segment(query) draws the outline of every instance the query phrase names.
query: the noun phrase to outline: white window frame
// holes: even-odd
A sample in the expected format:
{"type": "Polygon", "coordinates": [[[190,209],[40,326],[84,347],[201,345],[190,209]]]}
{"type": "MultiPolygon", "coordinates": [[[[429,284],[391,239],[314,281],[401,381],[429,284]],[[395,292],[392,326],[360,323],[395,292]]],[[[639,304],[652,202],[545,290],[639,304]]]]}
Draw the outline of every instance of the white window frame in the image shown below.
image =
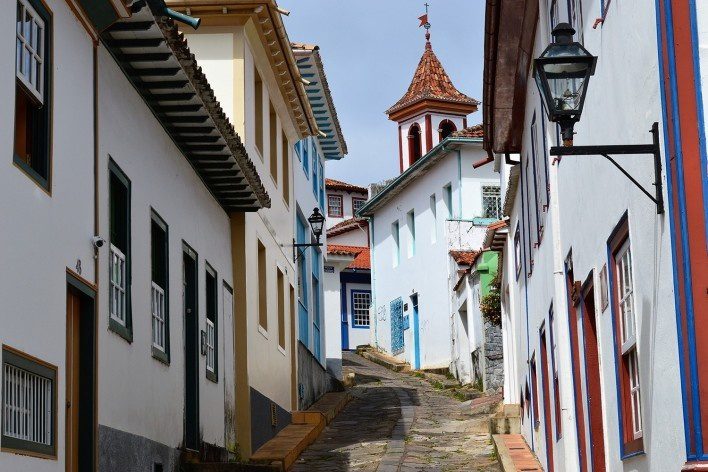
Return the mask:
{"type": "Polygon", "coordinates": [[[356,197],[352,197],[352,212],[353,216],[356,216],[357,211],[365,205],[367,200],[366,198],[356,197]]]}
{"type": "Polygon", "coordinates": [[[206,322],[206,338],[205,342],[206,346],[206,367],[207,371],[214,373],[215,371],[215,328],[214,324],[211,320],[207,319],[206,322]]]}
{"type": "Polygon", "coordinates": [[[628,238],[622,245],[615,257],[616,265],[616,279],[618,307],[620,319],[621,337],[621,351],[623,355],[636,346],[636,324],[634,304],[632,258],[631,249],[628,238]]]}
{"type": "Polygon", "coordinates": [[[502,217],[502,210],[501,187],[500,185],[494,184],[488,183],[490,184],[482,184],[481,189],[481,194],[482,212],[484,217],[489,218],[493,218],[499,221],[502,217]],[[496,205],[495,203],[496,210],[495,214],[491,216],[488,216],[486,210],[485,199],[492,199],[496,200],[496,205]],[[490,189],[497,193],[495,195],[491,195],[488,193],[490,189]]]}
{"type": "Polygon", "coordinates": [[[44,21],[27,0],[17,0],[16,12],[21,14],[22,21],[18,23],[16,17],[16,76],[41,105],[44,101],[44,70],[46,49],[44,42],[46,31],[46,26],[44,21]],[[29,22],[29,31],[25,30],[29,22]],[[25,71],[23,66],[30,69],[25,71]],[[29,16],[29,21],[24,21],[29,16]]]}
{"type": "Polygon", "coordinates": [[[165,305],[165,290],[153,281],[152,283],[151,298],[152,324],[152,345],[154,347],[162,352],[166,352],[166,328],[165,305]]]}
{"type": "Polygon", "coordinates": [[[617,293],[617,304],[620,323],[621,356],[625,358],[629,368],[630,408],[633,439],[638,439],[643,437],[641,406],[640,381],[638,359],[638,348],[636,336],[636,313],[634,305],[633,274],[631,245],[628,237],[615,254],[615,281],[617,293]]]}
{"type": "Polygon", "coordinates": [[[354,327],[370,327],[370,315],[371,295],[371,291],[362,291],[354,290],[351,298],[352,302],[352,322],[354,327]],[[366,302],[361,302],[362,298],[368,301],[366,302]]]}
{"type": "Polygon", "coordinates": [[[109,271],[111,276],[109,293],[110,303],[110,317],[122,326],[127,326],[127,279],[126,256],[115,245],[110,244],[109,266],[110,265],[109,271]],[[118,267],[116,273],[116,265],[118,262],[118,267]]]}
{"type": "Polygon", "coordinates": [[[327,213],[329,217],[337,218],[341,218],[344,216],[343,201],[343,196],[336,194],[327,195],[327,213]],[[339,207],[339,214],[334,214],[331,209],[339,207]],[[337,205],[332,205],[333,200],[337,200],[337,205]]]}

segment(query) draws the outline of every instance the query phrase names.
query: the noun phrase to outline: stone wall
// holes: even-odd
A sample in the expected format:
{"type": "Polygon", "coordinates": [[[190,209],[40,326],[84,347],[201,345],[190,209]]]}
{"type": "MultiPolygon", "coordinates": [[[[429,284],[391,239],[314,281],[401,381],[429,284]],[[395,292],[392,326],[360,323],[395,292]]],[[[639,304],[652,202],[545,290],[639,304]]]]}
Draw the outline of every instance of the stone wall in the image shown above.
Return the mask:
{"type": "Polygon", "coordinates": [[[484,360],[484,388],[485,392],[492,391],[497,392],[501,391],[504,382],[503,359],[503,351],[502,332],[501,327],[485,321],[484,326],[485,337],[484,352],[485,359],[484,360]]]}
{"type": "Polygon", "coordinates": [[[304,410],[308,408],[323,395],[328,392],[341,390],[342,386],[317,360],[307,348],[300,342],[298,342],[298,410],[304,410]]]}

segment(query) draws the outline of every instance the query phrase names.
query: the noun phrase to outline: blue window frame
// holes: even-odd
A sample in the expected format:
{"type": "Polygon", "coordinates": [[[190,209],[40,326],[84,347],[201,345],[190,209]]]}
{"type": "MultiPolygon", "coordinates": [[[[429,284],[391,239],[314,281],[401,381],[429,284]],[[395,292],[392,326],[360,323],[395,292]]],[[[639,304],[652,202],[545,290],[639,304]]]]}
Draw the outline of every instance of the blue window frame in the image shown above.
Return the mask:
{"type": "Polygon", "coordinates": [[[370,329],[370,316],[371,294],[371,290],[352,290],[350,294],[351,327],[359,329],[370,329]]]}
{"type": "Polygon", "coordinates": [[[294,148],[299,161],[302,161],[302,155],[301,157],[302,149],[302,141],[298,141],[295,145],[294,148]]]}
{"type": "Polygon", "coordinates": [[[302,162],[304,171],[307,178],[309,179],[309,148],[310,146],[309,139],[304,139],[306,140],[301,141],[302,157],[302,162]]]}
{"type": "Polygon", "coordinates": [[[319,187],[318,181],[319,177],[318,173],[319,165],[319,158],[318,154],[314,151],[312,162],[312,189],[313,193],[317,198],[319,187]]]}
{"type": "Polygon", "coordinates": [[[324,194],[325,194],[324,190],[325,186],[324,184],[325,180],[324,167],[321,161],[319,164],[319,173],[320,177],[319,186],[319,204],[321,209],[324,210],[324,194]]]}
{"type": "MultiPolygon", "coordinates": [[[[300,341],[306,346],[308,346],[309,338],[308,305],[308,284],[309,274],[307,268],[307,259],[306,253],[301,255],[299,259],[298,276],[298,307],[299,337],[300,341]]],[[[296,237],[299,244],[305,243],[306,234],[306,225],[302,219],[298,216],[296,227],[296,237]]],[[[299,251],[305,250],[302,248],[298,248],[299,251]]]]}
{"type": "Polygon", "coordinates": [[[321,312],[320,281],[320,266],[321,254],[319,248],[313,248],[312,253],[312,289],[313,311],[313,345],[314,351],[313,353],[317,359],[321,359],[321,339],[320,330],[321,312]]]}

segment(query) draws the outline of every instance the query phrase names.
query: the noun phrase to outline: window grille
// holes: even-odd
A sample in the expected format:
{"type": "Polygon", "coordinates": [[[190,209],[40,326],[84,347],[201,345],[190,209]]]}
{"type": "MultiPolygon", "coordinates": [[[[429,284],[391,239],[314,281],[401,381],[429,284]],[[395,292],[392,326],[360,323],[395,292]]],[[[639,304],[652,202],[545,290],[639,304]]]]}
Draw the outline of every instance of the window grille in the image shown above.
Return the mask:
{"type": "Polygon", "coordinates": [[[343,217],[343,199],[341,195],[328,195],[328,215],[332,217],[343,217]]]}
{"type": "Polygon", "coordinates": [[[354,215],[363,207],[366,202],[366,199],[358,198],[352,198],[352,203],[353,211],[354,215]]]}
{"type": "Polygon", "coordinates": [[[213,372],[215,371],[215,328],[214,324],[211,320],[207,319],[206,326],[206,367],[208,371],[213,372]]]}
{"type": "Polygon", "coordinates": [[[110,252],[110,316],[123,326],[126,326],[126,262],[125,255],[115,246],[111,243],[110,252]]]}
{"type": "Polygon", "coordinates": [[[24,0],[18,0],[17,6],[16,35],[16,76],[40,103],[43,103],[44,95],[44,48],[45,23],[31,5],[24,0]]]}
{"type": "Polygon", "coordinates": [[[370,319],[369,312],[371,301],[371,292],[352,292],[352,302],[353,322],[354,326],[370,327],[370,319]]]}
{"type": "Polygon", "coordinates": [[[53,398],[53,380],[15,366],[5,362],[4,366],[3,395],[3,436],[44,446],[52,446],[53,418],[52,410],[53,398]]]}
{"type": "Polygon", "coordinates": [[[163,289],[153,281],[152,284],[152,342],[153,346],[161,351],[165,352],[166,348],[166,334],[165,329],[166,325],[165,320],[165,294],[163,289]]]}
{"type": "Polygon", "coordinates": [[[488,218],[501,219],[502,215],[501,209],[502,207],[500,186],[482,186],[482,193],[483,217],[488,218]]]}

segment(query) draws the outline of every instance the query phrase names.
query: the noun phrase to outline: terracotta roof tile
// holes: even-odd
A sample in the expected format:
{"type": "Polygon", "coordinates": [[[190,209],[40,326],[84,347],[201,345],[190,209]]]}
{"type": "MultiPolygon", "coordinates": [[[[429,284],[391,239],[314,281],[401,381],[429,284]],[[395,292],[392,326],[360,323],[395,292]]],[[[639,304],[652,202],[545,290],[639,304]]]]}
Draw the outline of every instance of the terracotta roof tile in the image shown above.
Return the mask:
{"type": "Polygon", "coordinates": [[[366,219],[362,218],[350,218],[339,223],[333,226],[327,230],[327,236],[331,237],[346,233],[354,229],[360,228],[364,228],[368,227],[368,223],[366,219]]]}
{"type": "Polygon", "coordinates": [[[370,255],[370,251],[368,247],[340,245],[329,244],[327,247],[328,254],[334,255],[351,256],[355,259],[346,267],[350,269],[371,270],[370,255]]]}
{"type": "Polygon", "coordinates": [[[459,265],[468,265],[470,266],[474,263],[481,252],[468,250],[467,251],[451,250],[450,255],[455,261],[459,265]]]}
{"type": "Polygon", "coordinates": [[[483,138],[483,125],[479,124],[474,126],[465,128],[461,130],[451,133],[451,137],[474,138],[483,138]]]}
{"type": "Polygon", "coordinates": [[[479,105],[478,101],[462,93],[456,89],[441,63],[433,51],[430,42],[427,42],[423,53],[408,90],[400,100],[385,112],[389,114],[395,112],[424,99],[430,99],[469,105],[479,105]]]}
{"type": "Polygon", "coordinates": [[[326,178],[325,181],[325,185],[327,189],[354,192],[367,194],[368,190],[364,187],[359,186],[334,179],[326,178]]]}
{"type": "Polygon", "coordinates": [[[348,266],[349,269],[353,269],[370,270],[371,268],[370,256],[370,252],[369,248],[364,248],[355,258],[353,262],[348,266]]]}

